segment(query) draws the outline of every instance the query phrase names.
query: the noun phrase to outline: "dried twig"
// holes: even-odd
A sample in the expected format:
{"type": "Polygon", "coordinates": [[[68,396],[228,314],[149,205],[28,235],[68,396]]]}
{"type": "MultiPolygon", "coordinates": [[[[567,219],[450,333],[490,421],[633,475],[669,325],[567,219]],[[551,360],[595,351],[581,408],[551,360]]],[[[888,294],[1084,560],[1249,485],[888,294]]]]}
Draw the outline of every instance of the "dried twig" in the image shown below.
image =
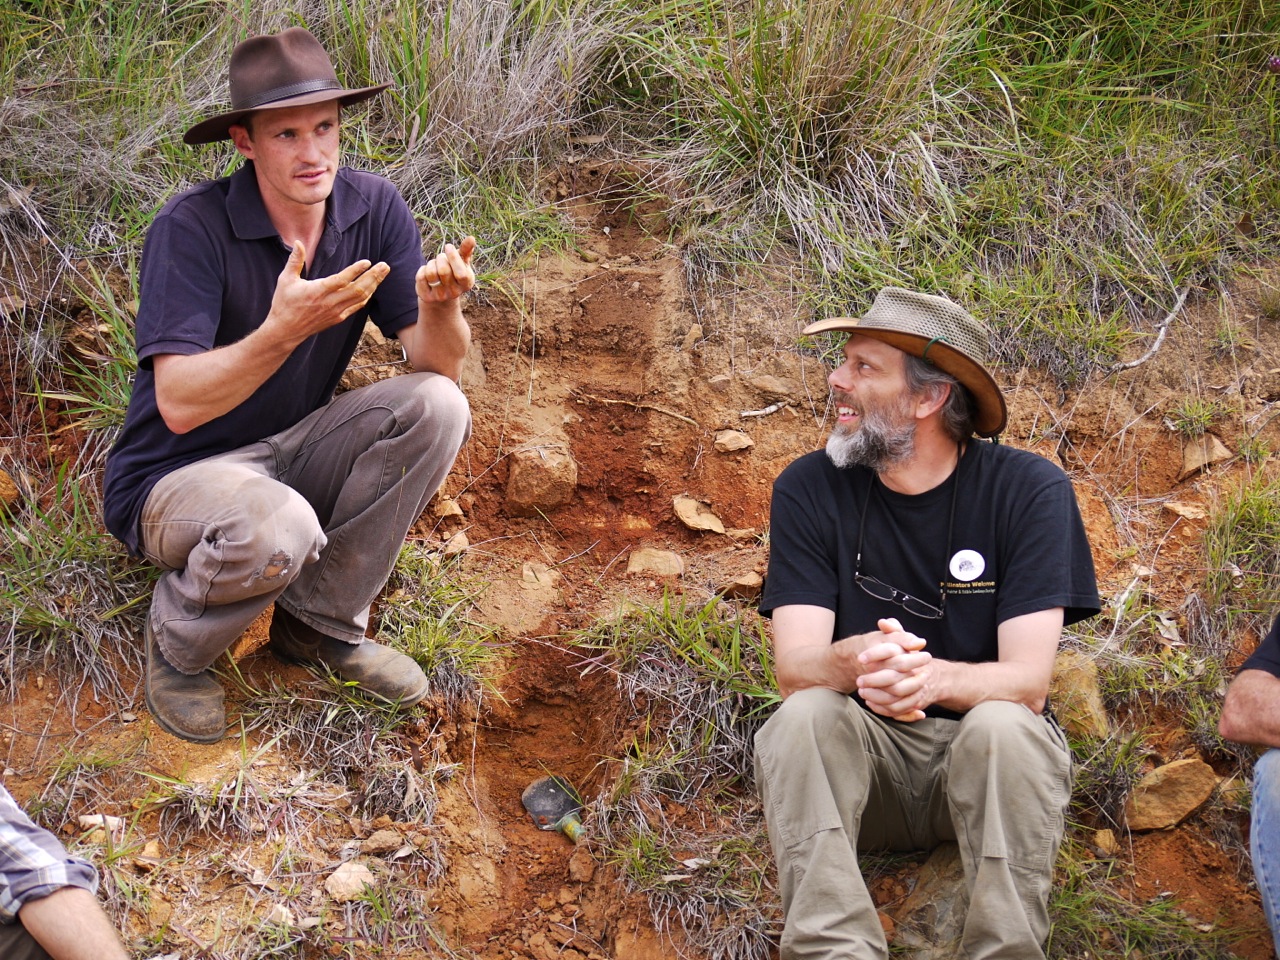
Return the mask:
{"type": "Polygon", "coordinates": [[[742,418],[761,417],[777,412],[788,405],[788,401],[783,400],[775,403],[769,406],[758,410],[743,411],[738,415],[742,418]]]}
{"type": "Polygon", "coordinates": [[[609,405],[624,405],[639,409],[654,411],[680,420],[696,427],[701,427],[695,420],[675,412],[653,405],[638,402],[605,398],[589,394],[574,392],[575,398],[584,401],[589,401],[609,405]]]}
{"type": "Polygon", "coordinates": [[[1108,369],[1108,373],[1114,373],[1122,370],[1134,368],[1151,359],[1160,348],[1167,333],[1169,326],[1181,310],[1189,293],[1189,288],[1183,288],[1180,292],[1175,306],[1157,327],[1158,332],[1155,342],[1144,355],[1135,360],[1127,362],[1114,364],[1108,369]]]}

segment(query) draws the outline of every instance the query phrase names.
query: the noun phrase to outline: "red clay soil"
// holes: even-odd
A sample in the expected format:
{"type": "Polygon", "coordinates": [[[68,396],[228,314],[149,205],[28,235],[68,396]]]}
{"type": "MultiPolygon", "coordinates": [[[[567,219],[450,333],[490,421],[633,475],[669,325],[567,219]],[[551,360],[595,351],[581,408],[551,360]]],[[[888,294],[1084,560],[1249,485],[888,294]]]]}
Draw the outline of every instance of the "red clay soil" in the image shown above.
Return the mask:
{"type": "MultiPolygon", "coordinates": [[[[484,584],[473,617],[496,627],[517,650],[479,714],[444,718],[436,734],[447,738],[462,769],[442,795],[436,821],[451,854],[444,878],[430,893],[436,921],[462,949],[483,957],[698,957],[671,931],[655,931],[645,902],[624,892],[618,874],[557,834],[536,829],[519,803],[523,786],[550,771],[570,778],[588,799],[604,786],[602,760],[620,750],[634,721],[607,671],[589,669],[565,638],[630,599],[653,601],[670,585],[703,598],[737,575],[764,569],[769,486],[783,465],[823,442],[826,392],[823,367],[789,349],[800,325],[792,304],[773,296],[693,302],[678,254],[650,233],[662,214],[626,194],[590,191],[622,180],[619,171],[583,165],[573,179],[585,239],[580,253],[536,260],[499,290],[480,291],[468,309],[476,346],[462,381],[476,414],[473,436],[441,493],[463,506],[461,521],[436,521],[430,510],[414,534],[429,542],[462,529],[470,544],[462,569],[484,584]],[[573,501],[543,516],[513,516],[507,507],[506,484],[512,451],[541,444],[566,444],[580,471],[573,501]],[[643,545],[674,551],[685,559],[685,575],[676,582],[626,574],[628,555],[643,545]],[[685,493],[709,505],[730,533],[689,531],[673,514],[672,499],[685,493]],[[755,445],[734,454],[715,450],[715,432],[726,427],[744,431],[755,445]]],[[[1265,391],[1255,385],[1280,363],[1280,334],[1249,308],[1248,287],[1231,301],[1234,322],[1257,344],[1247,361],[1203,357],[1201,330],[1224,322],[1215,305],[1175,326],[1157,358],[1085,391],[1061,393],[1022,373],[1004,375],[1012,416],[1005,442],[1035,450],[1066,466],[1078,484],[1104,597],[1113,596],[1137,579],[1156,603],[1174,611],[1203,578],[1202,522],[1163,510],[1165,501],[1207,506],[1247,468],[1236,463],[1182,477],[1182,442],[1161,419],[1187,391],[1230,390],[1258,406],[1265,391]]],[[[29,679],[5,710],[7,783],[22,801],[39,801],[64,750],[126,759],[127,768],[200,780],[238,763],[241,746],[235,739],[210,747],[181,743],[152,725],[137,687],[130,703],[98,702],[90,689],[64,690],[51,673],[29,679]]],[[[1248,827],[1238,809],[1214,821],[1192,818],[1174,830],[1128,837],[1117,863],[1135,902],[1171,896],[1196,920],[1241,930],[1236,956],[1257,960],[1273,955],[1240,841],[1248,827]]],[[[135,921],[138,934],[178,921],[196,940],[213,941],[228,916],[248,922],[261,902],[230,874],[223,883],[154,899],[135,921]]],[[[301,670],[278,668],[262,653],[246,653],[241,666],[255,678],[281,672],[290,684],[306,680],[301,670]]],[[[1151,737],[1171,752],[1195,753],[1173,716],[1151,737]]],[[[877,880],[877,897],[886,905],[905,895],[910,873],[877,880]]],[[[110,795],[83,797],[87,813],[99,798],[127,807],[131,797],[110,795]]],[[[253,861],[254,851],[230,842],[223,855],[253,861]]],[[[395,374],[391,367],[357,370],[353,378],[395,374]]],[[[240,647],[249,652],[263,633],[261,620],[240,647]]],[[[374,363],[384,349],[370,342],[361,356],[374,363]]],[[[30,421],[6,405],[6,422],[30,421]]],[[[13,389],[0,403],[24,403],[13,389]]]]}

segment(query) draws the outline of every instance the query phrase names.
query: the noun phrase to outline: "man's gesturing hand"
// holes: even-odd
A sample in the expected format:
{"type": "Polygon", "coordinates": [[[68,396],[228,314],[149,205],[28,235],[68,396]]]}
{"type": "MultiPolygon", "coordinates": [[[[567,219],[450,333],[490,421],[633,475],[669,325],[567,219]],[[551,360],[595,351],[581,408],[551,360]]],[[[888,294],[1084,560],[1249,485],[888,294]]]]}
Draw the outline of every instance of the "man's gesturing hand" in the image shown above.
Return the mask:
{"type": "Polygon", "coordinates": [[[312,335],[339,323],[366,305],[380,284],[389,274],[390,268],[384,261],[372,265],[368,259],[357,261],[335,275],[308,281],[302,275],[307,254],[301,242],[295,242],[285,266],[278,279],[268,319],[282,337],[296,345],[312,335]]]}
{"type": "Polygon", "coordinates": [[[429,304],[440,303],[456,299],[471,289],[475,283],[475,274],[470,262],[477,243],[473,236],[468,236],[457,246],[451,243],[446,244],[443,251],[418,270],[415,278],[417,295],[422,302],[429,304]]]}

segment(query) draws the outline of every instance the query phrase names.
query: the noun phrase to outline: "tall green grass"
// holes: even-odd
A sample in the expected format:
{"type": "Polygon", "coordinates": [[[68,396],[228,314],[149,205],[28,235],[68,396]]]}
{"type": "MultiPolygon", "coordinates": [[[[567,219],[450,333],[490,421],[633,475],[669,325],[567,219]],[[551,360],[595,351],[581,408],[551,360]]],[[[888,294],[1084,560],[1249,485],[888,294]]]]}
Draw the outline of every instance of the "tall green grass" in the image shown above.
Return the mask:
{"type": "Polygon", "coordinates": [[[45,229],[62,249],[125,258],[161,202],[181,185],[227,171],[236,161],[230,148],[188,149],[178,141],[184,126],[224,105],[226,51],[242,36],[305,22],[327,43],[345,80],[394,80],[394,89],[347,118],[350,160],[392,176],[418,212],[430,247],[472,231],[504,261],[570,241],[569,226],[545,197],[542,182],[585,132],[604,136],[604,147],[640,156],[675,207],[674,225],[691,261],[717,262],[729,276],[768,259],[801,271],[812,310],[857,309],[887,282],[956,295],[993,322],[1005,361],[1044,365],[1064,383],[1082,380],[1139,342],[1183,287],[1219,283],[1236,263],[1278,252],[1274,230],[1247,235],[1232,228],[1244,214],[1267,224],[1280,210],[1275,164],[1277,79],[1263,68],[1280,15],[1268,4],[947,0],[890,5],[874,0],[667,0],[646,6],[617,0],[546,0],[508,5],[469,0],[311,0],[232,9],[211,2],[94,4],[78,2],[9,5],[0,12],[0,115],[11,148],[0,161],[0,182],[29,195],[27,205],[0,217],[0,234],[10,239],[45,229]]]}

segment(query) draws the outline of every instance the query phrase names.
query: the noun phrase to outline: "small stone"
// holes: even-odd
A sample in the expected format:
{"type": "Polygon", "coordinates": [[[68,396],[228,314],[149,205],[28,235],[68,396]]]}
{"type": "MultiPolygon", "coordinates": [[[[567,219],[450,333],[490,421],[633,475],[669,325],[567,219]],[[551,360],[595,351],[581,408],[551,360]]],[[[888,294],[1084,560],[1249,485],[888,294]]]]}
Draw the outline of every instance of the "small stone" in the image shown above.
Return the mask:
{"type": "Polygon", "coordinates": [[[464,512],[459,503],[451,498],[441,498],[436,504],[434,508],[435,515],[440,518],[460,517],[464,517],[464,512]]]}
{"type": "Polygon", "coordinates": [[[451,537],[446,542],[443,549],[443,553],[446,558],[452,558],[458,556],[466,551],[469,547],[469,540],[464,532],[459,532],[451,537]]]}
{"type": "Polygon", "coordinates": [[[94,828],[100,828],[102,833],[101,838],[105,839],[106,832],[110,832],[114,836],[118,837],[123,833],[125,826],[124,818],[102,814],[80,815],[77,821],[81,830],[91,830],[96,834],[100,831],[94,828]]]}
{"type": "Polygon", "coordinates": [[[1162,509],[1178,517],[1190,520],[1198,520],[1205,519],[1207,515],[1207,511],[1204,507],[1193,504],[1187,504],[1171,501],[1164,504],[1162,509]]]}
{"type": "Polygon", "coordinates": [[[569,860],[569,876],[572,881],[580,883],[588,883],[593,879],[596,869],[596,860],[592,855],[588,846],[580,844],[574,847],[574,851],[569,860]]]}
{"type": "Polygon", "coordinates": [[[18,506],[21,500],[21,495],[18,485],[10,474],[4,470],[0,468],[0,507],[6,512],[11,512],[18,506]]]}
{"type": "Polygon", "coordinates": [[[790,383],[770,375],[761,375],[750,380],[750,385],[770,399],[779,400],[788,399],[794,395],[796,391],[794,386],[790,383]]]}
{"type": "Polygon", "coordinates": [[[534,561],[523,563],[521,585],[525,590],[536,590],[555,587],[561,577],[560,573],[544,564],[534,561]]]}
{"type": "Polygon", "coordinates": [[[1126,824],[1130,830],[1139,831],[1162,829],[1175,826],[1197,809],[1211,796],[1219,781],[1212,767],[1197,757],[1172,761],[1152,771],[1136,785],[1126,805],[1126,824]]]}
{"type": "Polygon", "coordinates": [[[685,526],[692,530],[699,531],[708,531],[723,534],[725,530],[723,523],[711,510],[707,504],[685,495],[674,497],[673,505],[675,514],[685,526]]]}
{"type": "Polygon", "coordinates": [[[384,829],[375,832],[360,843],[359,848],[362,853],[381,856],[395,852],[403,845],[404,841],[401,835],[396,830],[384,829]]]}
{"type": "Polygon", "coordinates": [[[10,319],[15,317],[26,309],[26,302],[22,299],[18,297],[5,295],[0,297],[0,319],[10,319]]]}
{"type": "Polygon", "coordinates": [[[159,868],[162,852],[158,841],[152,840],[145,844],[139,856],[133,859],[134,867],[141,873],[150,873],[159,868]]]}
{"type": "Polygon", "coordinates": [[[288,929],[296,927],[297,925],[293,912],[284,904],[275,904],[268,913],[265,920],[270,924],[288,929]]]}
{"type": "Polygon", "coordinates": [[[1207,466],[1227,461],[1234,455],[1215,435],[1205,434],[1186,441],[1183,452],[1183,467],[1177,479],[1181,481],[1207,466]]]}
{"type": "Polygon", "coordinates": [[[719,594],[728,598],[749,601],[756,599],[761,593],[763,585],[763,577],[755,571],[750,571],[738,575],[718,591],[719,594]]]}
{"type": "Polygon", "coordinates": [[[950,960],[960,954],[959,943],[968,906],[968,895],[958,848],[954,842],[944,842],[933,851],[919,872],[916,886],[897,910],[895,946],[907,948],[907,955],[923,960],[950,960]]]}
{"type": "Polygon", "coordinates": [[[1106,857],[1113,858],[1119,855],[1121,851],[1121,846],[1114,832],[1109,829],[1100,829],[1094,832],[1093,838],[1094,846],[1106,857]]]}
{"type": "Polygon", "coordinates": [[[632,551],[628,561],[627,574],[648,574],[663,577],[675,577],[682,576],[684,572],[684,564],[682,558],[674,552],[645,547],[632,551]]]}
{"type": "Polygon", "coordinates": [[[364,327],[363,335],[368,338],[374,343],[381,346],[387,344],[387,339],[378,326],[373,321],[367,320],[364,327]]]}
{"type": "Polygon", "coordinates": [[[1065,730],[1079,738],[1106,738],[1110,733],[1110,722],[1102,699],[1098,668],[1094,658],[1075,650],[1062,650],[1056,656],[1050,687],[1050,699],[1054,706],[1055,713],[1065,730]]]}
{"type": "Polygon", "coordinates": [[[362,864],[351,860],[339,866],[325,881],[324,886],[325,891],[333,900],[344,902],[355,900],[363,894],[366,887],[376,886],[376,879],[370,870],[362,864]]]}
{"type": "Polygon", "coordinates": [[[572,499],[577,484],[578,466],[566,445],[556,443],[540,445],[516,450],[510,457],[510,471],[506,487],[506,502],[508,510],[515,516],[536,516],[553,510],[567,503],[572,499]]]}
{"type": "Polygon", "coordinates": [[[732,384],[732,376],[727,374],[719,374],[711,377],[708,381],[708,386],[713,390],[719,393],[722,393],[728,390],[732,384]]]}
{"type": "Polygon", "coordinates": [[[714,450],[723,453],[728,453],[740,451],[752,447],[754,443],[750,436],[738,430],[727,429],[716,432],[714,440],[714,450]]]}

